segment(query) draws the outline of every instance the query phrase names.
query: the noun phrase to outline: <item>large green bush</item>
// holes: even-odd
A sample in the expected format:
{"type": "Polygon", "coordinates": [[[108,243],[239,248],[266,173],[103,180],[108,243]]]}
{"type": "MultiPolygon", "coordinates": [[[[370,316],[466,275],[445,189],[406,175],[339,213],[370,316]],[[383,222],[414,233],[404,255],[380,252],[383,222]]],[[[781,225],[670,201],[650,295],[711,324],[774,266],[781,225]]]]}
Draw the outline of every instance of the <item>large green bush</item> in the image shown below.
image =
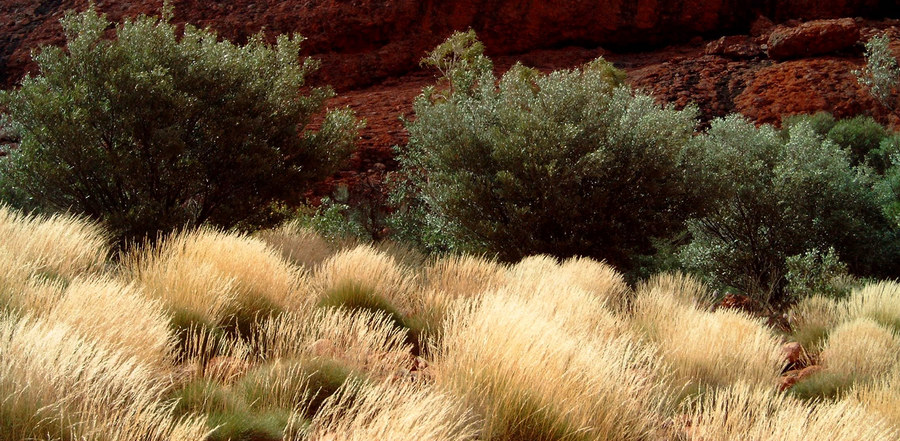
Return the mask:
{"type": "Polygon", "coordinates": [[[410,142],[399,150],[399,158],[415,192],[401,193],[401,230],[430,245],[495,253],[509,261],[538,252],[557,256],[584,255],[605,259],[625,269],[632,265],[634,255],[652,252],[651,237],[669,237],[696,208],[699,176],[690,172],[696,152],[691,141],[697,123],[695,110],[680,111],[657,105],[652,98],[621,86],[624,75],[601,58],[575,70],[557,71],[546,75],[518,64],[498,79],[473,32],[456,34],[439,47],[424,61],[438,68],[444,76],[439,86],[427,88],[414,104],[415,119],[407,124],[410,142]]]}
{"type": "Polygon", "coordinates": [[[853,166],[849,160],[850,153],[833,142],[822,138],[806,123],[795,124],[783,135],[770,126],[757,127],[736,116],[714,121],[703,140],[707,154],[707,171],[720,178],[710,181],[710,193],[718,195],[718,201],[710,212],[689,222],[693,242],[681,252],[685,264],[706,275],[719,286],[729,286],[771,301],[784,301],[788,258],[817,250],[822,251],[832,249],[853,274],[866,275],[896,274],[895,234],[883,212],[873,186],[876,180],[867,173],[867,169],[853,166]]]}
{"type": "Polygon", "coordinates": [[[316,64],[299,60],[300,37],[281,36],[273,46],[258,34],[242,47],[220,39],[212,32],[185,25],[182,36],[169,21],[171,10],[166,6],[163,18],[142,16],[116,26],[114,39],[105,38],[111,24],[93,8],[79,14],[67,14],[62,21],[68,47],[46,47],[35,58],[41,73],[24,79],[20,89],[0,93],[3,123],[21,137],[21,144],[0,161],[0,180],[7,188],[2,194],[18,195],[27,204],[49,210],[74,210],[105,222],[122,239],[136,239],[162,231],[206,222],[223,227],[263,223],[269,205],[300,193],[312,182],[330,174],[349,154],[357,135],[358,123],[349,111],[328,112],[318,133],[304,131],[312,116],[320,114],[330,90],[315,87],[303,95],[304,77],[316,64]]]}
{"type": "Polygon", "coordinates": [[[890,48],[890,37],[886,34],[881,34],[870,39],[866,44],[866,65],[864,69],[857,73],[859,82],[869,89],[870,93],[885,106],[891,109],[896,109],[898,104],[895,93],[900,82],[900,64],[893,55],[890,48]]]}

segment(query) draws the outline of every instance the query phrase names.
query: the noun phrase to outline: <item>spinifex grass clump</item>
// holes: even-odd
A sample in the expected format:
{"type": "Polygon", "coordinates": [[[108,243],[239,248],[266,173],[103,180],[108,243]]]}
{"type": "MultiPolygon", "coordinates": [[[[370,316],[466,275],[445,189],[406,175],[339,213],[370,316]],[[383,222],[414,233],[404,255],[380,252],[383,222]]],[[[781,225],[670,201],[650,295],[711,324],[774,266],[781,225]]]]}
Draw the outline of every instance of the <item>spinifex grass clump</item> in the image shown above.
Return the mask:
{"type": "Polygon", "coordinates": [[[439,347],[435,349],[436,383],[464,399],[483,419],[482,438],[486,440],[643,440],[656,430],[657,413],[666,399],[655,386],[657,370],[654,353],[627,336],[610,337],[597,330],[572,332],[556,321],[553,314],[540,305],[541,299],[524,300],[511,294],[488,293],[479,298],[459,306],[447,321],[439,347]]]}
{"type": "Polygon", "coordinates": [[[708,291],[699,281],[680,275],[662,275],[640,287],[633,306],[633,323],[649,344],[658,346],[661,357],[672,373],[672,386],[677,389],[683,388],[688,393],[744,382],[751,384],[774,384],[784,363],[781,357],[779,341],[772,330],[761,321],[738,311],[723,310],[711,312],[703,308],[709,301],[708,291]]]}
{"type": "Polygon", "coordinates": [[[264,242],[242,234],[226,233],[206,228],[174,234],[154,246],[142,250],[125,259],[130,274],[150,296],[161,299],[173,318],[173,325],[178,329],[185,329],[191,325],[223,326],[248,336],[254,323],[280,311],[302,309],[309,301],[304,285],[304,273],[284,260],[278,252],[268,247],[264,242]]]}
{"type": "Polygon", "coordinates": [[[888,374],[900,361],[900,336],[892,330],[883,326],[868,318],[857,318],[839,325],[831,331],[820,355],[820,361],[825,370],[795,385],[790,391],[795,395],[802,398],[834,398],[843,396],[852,386],[862,387],[878,380],[888,374]]]}
{"type": "Polygon", "coordinates": [[[767,440],[800,441],[811,440],[869,441],[873,440],[886,441],[897,439],[900,433],[885,423],[879,416],[867,412],[865,407],[850,401],[808,403],[774,392],[771,388],[754,386],[746,384],[738,384],[728,388],[712,391],[694,403],[689,420],[683,425],[682,438],[700,441],[767,440]]]}
{"type": "MultiPolygon", "coordinates": [[[[102,269],[109,253],[108,245],[108,234],[101,226],[85,219],[69,215],[43,216],[23,214],[0,204],[0,236],[3,240],[0,244],[0,252],[10,253],[20,265],[27,265],[32,268],[28,272],[30,276],[65,282],[77,276],[102,269]]],[[[0,293],[4,288],[0,284],[0,293]]]]}
{"type": "Polygon", "coordinates": [[[6,315],[0,315],[0,427],[0,439],[11,440],[50,438],[71,441],[90,439],[109,441],[128,439],[168,441],[194,441],[204,438],[207,431],[204,419],[188,414],[183,419],[172,415],[171,406],[161,401],[165,388],[165,381],[140,362],[99,346],[87,338],[77,336],[75,330],[66,326],[32,318],[17,319],[6,315]]]}
{"type": "Polygon", "coordinates": [[[332,440],[355,441],[382,440],[409,441],[474,441],[479,439],[476,421],[471,412],[459,398],[435,388],[410,384],[373,384],[356,381],[347,382],[334,396],[325,402],[321,410],[313,419],[308,429],[301,431],[287,439],[291,441],[328,441],[332,440]]]}
{"type": "Polygon", "coordinates": [[[148,298],[133,284],[126,284],[109,279],[97,278],[93,279],[76,279],[62,292],[59,299],[46,314],[46,320],[51,323],[65,324],[80,335],[87,336],[95,340],[98,345],[131,357],[159,370],[166,370],[172,363],[175,339],[169,328],[169,320],[158,300],[148,298]]]}

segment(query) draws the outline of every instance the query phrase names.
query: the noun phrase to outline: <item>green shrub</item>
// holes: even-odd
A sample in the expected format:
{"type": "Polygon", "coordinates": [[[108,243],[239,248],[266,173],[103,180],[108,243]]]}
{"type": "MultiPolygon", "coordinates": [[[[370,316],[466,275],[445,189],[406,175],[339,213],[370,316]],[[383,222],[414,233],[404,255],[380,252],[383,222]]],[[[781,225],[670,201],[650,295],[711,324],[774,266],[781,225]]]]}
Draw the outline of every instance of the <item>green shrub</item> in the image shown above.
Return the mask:
{"type": "Polygon", "coordinates": [[[709,174],[720,178],[709,182],[708,192],[718,198],[717,206],[708,213],[689,222],[693,240],[680,254],[686,265],[708,276],[717,286],[731,286],[765,301],[783,301],[786,287],[786,259],[813,249],[834,249],[854,275],[896,274],[896,239],[872,189],[873,179],[850,164],[847,152],[832,142],[825,142],[805,123],[792,126],[784,138],[770,126],[756,127],[736,116],[714,121],[704,139],[709,174]]]}
{"type": "Polygon", "coordinates": [[[41,74],[24,79],[19,90],[0,92],[3,123],[21,138],[21,145],[0,161],[0,174],[9,194],[25,194],[33,204],[47,210],[74,210],[105,222],[122,239],[138,239],[164,231],[205,222],[225,227],[267,224],[272,202],[296,198],[309,184],[330,174],[350,154],[359,124],[349,111],[328,111],[318,132],[303,131],[313,116],[322,112],[324,101],[332,92],[316,87],[301,95],[305,75],[316,67],[312,61],[299,62],[300,37],[279,36],[275,45],[267,44],[260,33],[242,47],[218,38],[214,33],[187,25],[181,35],[170,21],[171,7],[165,6],[163,18],[141,16],[116,26],[114,40],[103,37],[110,23],[92,7],[81,14],[67,14],[62,21],[68,47],[45,47],[34,57],[41,74]]]}
{"type": "Polygon", "coordinates": [[[784,133],[789,133],[791,127],[801,123],[805,123],[809,125],[816,134],[824,138],[834,127],[837,121],[831,113],[822,111],[814,114],[800,114],[787,116],[782,119],[782,126],[784,129],[784,133]]]}
{"type": "Polygon", "coordinates": [[[895,90],[900,82],[900,64],[893,56],[889,45],[890,40],[887,34],[881,34],[870,39],[866,44],[866,67],[861,71],[857,72],[858,79],[861,84],[868,88],[871,94],[884,105],[892,109],[896,107],[897,103],[893,98],[895,90]]]}
{"type": "Polygon", "coordinates": [[[853,165],[867,163],[871,153],[878,150],[882,141],[889,134],[880,124],[870,117],[864,116],[858,116],[854,118],[838,121],[825,137],[848,151],[853,165]]]}
{"type": "Polygon", "coordinates": [[[455,34],[424,60],[444,73],[443,84],[425,89],[414,103],[415,120],[406,122],[411,140],[397,152],[411,188],[394,193],[400,207],[397,228],[407,236],[436,248],[495,253],[506,261],[540,253],[563,257],[579,254],[604,259],[624,269],[633,265],[633,255],[652,252],[651,237],[666,237],[681,229],[683,220],[695,211],[699,189],[689,168],[694,156],[691,140],[697,124],[695,110],[680,111],[657,105],[653,98],[620,86],[624,75],[601,58],[578,69],[558,71],[546,75],[517,63],[498,80],[493,73],[492,62],[482,54],[482,45],[472,32],[455,34]]]}
{"type": "Polygon", "coordinates": [[[846,297],[856,285],[856,281],[849,275],[847,265],[841,261],[832,247],[825,251],[814,249],[801,254],[786,258],[786,270],[787,294],[794,299],[799,299],[816,295],[820,295],[831,298],[837,298],[846,297]]]}

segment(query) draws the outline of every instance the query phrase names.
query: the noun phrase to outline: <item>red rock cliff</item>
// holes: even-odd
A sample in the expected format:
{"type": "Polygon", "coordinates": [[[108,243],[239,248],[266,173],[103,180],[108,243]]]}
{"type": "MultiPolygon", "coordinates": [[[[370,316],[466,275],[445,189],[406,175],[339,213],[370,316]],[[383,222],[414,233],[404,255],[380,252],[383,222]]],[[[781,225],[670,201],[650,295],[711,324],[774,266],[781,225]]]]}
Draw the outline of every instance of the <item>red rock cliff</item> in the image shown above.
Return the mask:
{"type": "MultiPolygon", "coordinates": [[[[271,33],[298,32],[307,37],[305,52],[323,60],[320,78],[340,89],[363,85],[410,70],[426,52],[454,30],[475,29],[492,54],[514,53],[562,45],[643,46],[686,40],[696,35],[746,30],[759,13],[778,20],[868,15],[883,16],[900,9],[900,0],[577,0],[555,1],[517,0],[224,0],[175,0],[176,19],[214,28],[227,38],[240,40],[264,28],[271,33]]],[[[0,83],[13,85],[30,66],[30,50],[42,44],[58,44],[62,42],[58,20],[66,10],[86,8],[87,0],[8,0],[0,3],[0,83]]],[[[162,0],[97,0],[97,6],[114,20],[144,12],[156,12],[162,0]]]]}

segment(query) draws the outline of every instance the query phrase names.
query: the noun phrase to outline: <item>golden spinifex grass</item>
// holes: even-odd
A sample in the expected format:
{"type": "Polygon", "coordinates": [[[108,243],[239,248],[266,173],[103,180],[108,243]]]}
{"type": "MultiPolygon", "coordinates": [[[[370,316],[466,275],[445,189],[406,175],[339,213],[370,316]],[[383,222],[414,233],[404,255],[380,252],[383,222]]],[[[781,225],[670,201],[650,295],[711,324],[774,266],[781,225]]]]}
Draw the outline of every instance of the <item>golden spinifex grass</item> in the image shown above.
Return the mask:
{"type": "Polygon", "coordinates": [[[232,317],[245,321],[251,320],[257,315],[279,310],[303,309],[309,300],[304,273],[284,260],[281,255],[261,241],[243,234],[226,233],[207,228],[203,228],[193,231],[173,234],[154,247],[145,249],[125,259],[127,270],[149,295],[158,298],[174,313],[189,316],[188,321],[195,320],[217,323],[232,317]]]}
{"type": "Polygon", "coordinates": [[[699,285],[680,276],[673,278],[664,276],[662,280],[643,285],[639,290],[633,306],[633,323],[649,344],[658,346],[662,359],[674,375],[670,380],[675,388],[686,387],[689,393],[709,387],[725,386],[741,381],[757,384],[774,385],[784,364],[780,349],[780,342],[772,330],[761,321],[738,311],[729,310],[707,311],[696,307],[704,303],[705,292],[699,285]]]}
{"type": "Polygon", "coordinates": [[[378,384],[351,381],[328,400],[312,421],[309,428],[289,435],[286,439],[292,441],[367,441],[371,440],[394,441],[472,441],[478,440],[476,418],[459,398],[435,388],[411,384],[382,383],[378,384]]]}
{"type": "Polygon", "coordinates": [[[743,383],[738,383],[729,387],[711,391],[693,404],[688,421],[676,421],[676,430],[682,439],[690,441],[728,441],[741,440],[764,441],[803,441],[810,440],[833,441],[883,441],[896,440],[900,434],[879,416],[868,411],[863,406],[851,401],[807,403],[776,392],[771,388],[743,383]]]}
{"type": "Polygon", "coordinates": [[[0,244],[0,248],[14,255],[21,262],[27,262],[33,265],[36,274],[51,278],[70,279],[85,272],[102,269],[106,261],[109,251],[107,247],[108,233],[99,225],[82,218],[69,215],[42,216],[22,214],[0,204],[0,236],[3,240],[0,244]]]}
{"type": "Polygon", "coordinates": [[[900,333],[900,283],[886,281],[867,285],[860,289],[854,290],[846,301],[847,318],[867,317],[900,333]]]}
{"type": "Polygon", "coordinates": [[[60,297],[44,316],[48,322],[65,324],[80,335],[91,337],[99,345],[133,358],[160,370],[166,370],[171,366],[175,340],[169,331],[169,321],[159,301],[146,297],[134,283],[127,284],[108,278],[95,278],[76,279],[65,288],[60,297]]]}
{"type": "Polygon", "coordinates": [[[159,402],[165,382],[140,362],[103,348],[88,339],[77,336],[70,327],[32,318],[17,318],[0,314],[0,440],[42,439],[77,440],[86,439],[112,441],[130,439],[169,441],[176,440],[193,441],[204,438],[207,430],[202,418],[175,419],[171,414],[171,406],[159,402]]]}
{"type": "Polygon", "coordinates": [[[483,419],[482,440],[630,440],[645,439],[656,430],[658,412],[666,397],[656,386],[657,364],[655,354],[627,336],[608,338],[585,332],[573,333],[540,306],[540,298],[525,299],[508,293],[488,293],[455,309],[446,322],[442,340],[434,351],[435,383],[463,398],[483,419]]]}
{"type": "Polygon", "coordinates": [[[869,381],[887,374],[900,360],[900,335],[868,318],[859,318],[840,325],[831,332],[821,354],[821,361],[827,372],[853,382],[869,381]]]}
{"type": "Polygon", "coordinates": [[[338,360],[345,366],[375,375],[387,376],[395,372],[397,368],[409,362],[410,346],[406,341],[406,331],[397,327],[392,318],[378,311],[350,310],[339,308],[325,308],[306,314],[283,314],[269,319],[262,324],[258,333],[251,342],[254,352],[264,359],[324,357],[338,360]]]}
{"type": "Polygon", "coordinates": [[[413,296],[416,286],[416,278],[392,256],[367,245],[361,245],[354,248],[342,251],[332,256],[320,265],[314,274],[312,284],[316,293],[322,294],[332,289],[350,285],[362,287],[371,290],[377,295],[383,298],[402,311],[408,312],[416,308],[413,296]]]}
{"type": "Polygon", "coordinates": [[[793,332],[793,338],[798,342],[808,351],[815,353],[819,352],[827,337],[829,332],[842,321],[846,319],[846,308],[843,303],[820,295],[814,295],[800,300],[790,311],[789,317],[793,332]]]}
{"type": "Polygon", "coordinates": [[[258,232],[253,236],[262,240],[281,253],[284,258],[293,263],[311,270],[318,266],[322,262],[336,252],[336,246],[331,244],[312,229],[303,226],[297,221],[289,221],[275,228],[258,232]]]}
{"type": "Polygon", "coordinates": [[[849,395],[850,398],[859,402],[868,410],[876,413],[892,426],[900,434],[900,364],[895,364],[890,374],[883,377],[876,381],[867,384],[857,385],[849,395]]]}

